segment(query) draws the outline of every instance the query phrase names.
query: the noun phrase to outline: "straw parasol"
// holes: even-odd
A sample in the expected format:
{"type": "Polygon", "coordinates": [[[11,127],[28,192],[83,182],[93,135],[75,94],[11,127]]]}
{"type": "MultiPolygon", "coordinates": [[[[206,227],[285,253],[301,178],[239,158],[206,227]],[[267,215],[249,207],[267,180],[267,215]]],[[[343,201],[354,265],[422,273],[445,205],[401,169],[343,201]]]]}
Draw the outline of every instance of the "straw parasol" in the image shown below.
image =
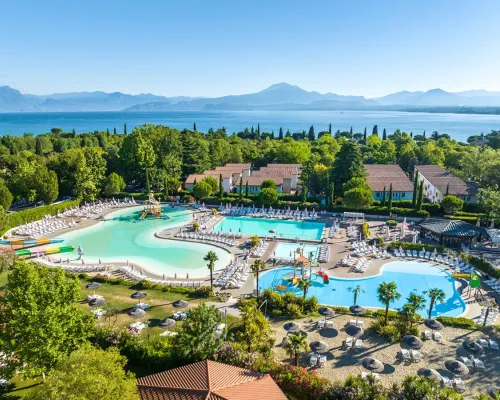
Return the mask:
{"type": "Polygon", "coordinates": [[[91,307],[99,307],[103,305],[104,305],[105,301],[106,300],[102,297],[99,297],[95,298],[91,298],[93,299],[89,300],[88,305],[91,307]]]}
{"type": "Polygon", "coordinates": [[[362,364],[365,368],[373,372],[382,372],[384,369],[384,364],[380,361],[376,359],[371,357],[366,357],[368,358],[363,359],[362,364]]]}
{"type": "Polygon", "coordinates": [[[185,308],[190,304],[187,301],[183,300],[178,300],[173,303],[173,307],[183,309],[181,308],[185,308]]]}
{"type": "Polygon", "coordinates": [[[140,318],[144,317],[146,313],[145,312],[143,309],[139,308],[135,308],[128,313],[130,317],[136,318],[140,318]]]}
{"type": "Polygon", "coordinates": [[[433,369],[425,368],[420,368],[417,372],[418,375],[421,376],[431,379],[433,379],[440,382],[442,379],[442,377],[439,372],[433,369]]]}
{"type": "Polygon", "coordinates": [[[500,389],[496,389],[492,387],[491,387],[487,389],[487,392],[490,397],[494,399],[498,398],[497,397],[500,393],[500,389]]]}
{"type": "Polygon", "coordinates": [[[457,360],[446,360],[445,363],[445,367],[451,372],[456,375],[463,376],[467,375],[469,372],[469,370],[467,366],[461,362],[457,360]]]}
{"type": "Polygon", "coordinates": [[[299,324],[295,322],[284,323],[283,328],[289,333],[294,333],[299,332],[301,328],[300,324],[299,324]]]}
{"type": "Polygon", "coordinates": [[[419,338],[417,336],[411,335],[406,335],[405,337],[404,335],[403,341],[406,345],[412,349],[417,350],[422,348],[423,346],[423,341],[419,338]]]}
{"type": "Polygon", "coordinates": [[[329,351],[329,345],[322,341],[312,341],[309,346],[311,350],[312,351],[316,353],[324,353],[329,351]]]}
{"type": "Polygon", "coordinates": [[[354,306],[350,306],[349,309],[351,313],[357,315],[361,315],[365,313],[366,311],[364,308],[358,305],[352,305],[354,306]]]}
{"type": "Polygon", "coordinates": [[[160,324],[161,328],[168,329],[169,329],[176,325],[176,321],[175,320],[170,318],[165,318],[160,324]]]}
{"type": "Polygon", "coordinates": [[[335,311],[330,308],[326,307],[320,307],[319,310],[318,310],[321,315],[325,316],[325,321],[327,317],[332,317],[335,315],[335,311]]]}
{"type": "Polygon", "coordinates": [[[86,285],[87,290],[88,289],[95,290],[99,288],[100,288],[101,284],[97,282],[92,282],[86,285]]]}
{"type": "Polygon", "coordinates": [[[483,347],[479,344],[471,340],[464,340],[462,343],[463,348],[471,353],[476,354],[483,352],[483,347]]]}
{"type": "Polygon", "coordinates": [[[362,328],[355,325],[348,325],[345,329],[345,331],[348,335],[356,338],[362,335],[363,334],[363,330],[362,328]]]}
{"type": "Polygon", "coordinates": [[[433,330],[440,330],[444,328],[444,327],[441,322],[438,321],[434,319],[427,319],[425,320],[424,321],[424,325],[429,328],[433,330]]]}

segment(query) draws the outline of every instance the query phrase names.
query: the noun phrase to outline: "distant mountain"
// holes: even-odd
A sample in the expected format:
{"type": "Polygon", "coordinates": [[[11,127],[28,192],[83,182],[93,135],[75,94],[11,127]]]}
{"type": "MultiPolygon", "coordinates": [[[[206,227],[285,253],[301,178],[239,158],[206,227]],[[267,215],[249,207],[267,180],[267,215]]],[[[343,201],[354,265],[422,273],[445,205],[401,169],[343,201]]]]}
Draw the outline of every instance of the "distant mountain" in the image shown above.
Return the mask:
{"type": "Polygon", "coordinates": [[[240,110],[396,110],[415,111],[419,109],[443,108],[449,110],[460,108],[462,112],[479,108],[500,106],[500,92],[481,90],[472,90],[453,93],[438,89],[414,92],[402,91],[371,99],[360,96],[341,95],[333,93],[321,93],[314,91],[307,91],[297,86],[286,83],[278,83],[258,92],[239,95],[231,95],[213,98],[191,97],[180,96],[170,97],[147,94],[132,95],[119,92],[107,93],[103,91],[58,93],[47,95],[22,94],[17,90],[7,86],[0,87],[0,112],[26,112],[31,111],[46,112],[111,111],[141,111],[145,112],[164,111],[240,110]]]}

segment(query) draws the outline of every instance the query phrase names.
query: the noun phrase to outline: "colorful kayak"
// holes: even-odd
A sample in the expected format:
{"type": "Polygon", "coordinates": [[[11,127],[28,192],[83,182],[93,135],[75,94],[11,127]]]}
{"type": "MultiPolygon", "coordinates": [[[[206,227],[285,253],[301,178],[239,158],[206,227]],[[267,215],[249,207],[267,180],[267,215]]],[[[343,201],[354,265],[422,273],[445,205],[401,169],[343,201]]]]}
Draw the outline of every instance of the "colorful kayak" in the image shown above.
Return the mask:
{"type": "Polygon", "coordinates": [[[73,246],[64,246],[60,247],[45,249],[25,249],[16,251],[16,255],[19,256],[30,256],[47,255],[52,254],[69,252],[74,251],[75,247],[73,246]]]}
{"type": "Polygon", "coordinates": [[[49,239],[47,238],[40,238],[42,239],[14,240],[0,240],[0,245],[20,246],[35,245],[42,245],[49,244],[60,243],[64,242],[64,239],[58,238],[49,239]]]}

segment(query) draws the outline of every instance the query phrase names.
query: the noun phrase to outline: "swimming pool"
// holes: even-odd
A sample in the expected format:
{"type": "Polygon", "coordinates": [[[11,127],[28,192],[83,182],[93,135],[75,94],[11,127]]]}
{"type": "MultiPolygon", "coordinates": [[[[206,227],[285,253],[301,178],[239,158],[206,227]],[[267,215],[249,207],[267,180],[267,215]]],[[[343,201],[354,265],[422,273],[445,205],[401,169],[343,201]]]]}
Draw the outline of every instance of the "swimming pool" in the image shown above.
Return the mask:
{"type": "MultiPolygon", "coordinates": [[[[319,248],[317,245],[294,243],[280,242],[276,247],[274,252],[274,256],[280,258],[293,258],[294,254],[299,247],[303,250],[303,254],[308,260],[310,257],[310,253],[312,253],[312,261],[316,261],[319,248]]],[[[297,252],[295,257],[298,257],[297,252]]]]}
{"type": "MultiPolygon", "coordinates": [[[[185,278],[188,272],[190,278],[207,276],[209,272],[206,263],[203,259],[208,251],[214,251],[220,260],[216,262],[216,270],[224,267],[229,263],[231,256],[228,252],[218,247],[206,244],[160,239],[154,236],[156,232],[166,229],[184,225],[192,219],[192,213],[182,208],[165,207],[163,211],[170,219],[153,219],[139,220],[138,212],[142,207],[117,210],[107,215],[106,220],[90,227],[68,233],[61,236],[68,245],[82,246],[84,253],[84,258],[87,263],[97,263],[100,258],[105,263],[130,261],[153,273],[160,275],[165,274],[169,277],[173,277],[176,272],[179,278],[185,278]]],[[[70,260],[78,258],[77,252],[64,254],[63,258],[69,256],[70,260]]]]}
{"type": "MultiPolygon", "coordinates": [[[[365,292],[359,294],[357,302],[360,306],[371,307],[385,307],[377,299],[377,288],[380,283],[394,281],[397,285],[401,298],[390,305],[391,309],[397,309],[403,306],[412,291],[423,296],[423,292],[431,288],[438,288],[444,291],[446,298],[443,304],[436,304],[433,309],[433,317],[440,316],[448,316],[455,317],[461,315],[465,310],[466,306],[455,287],[454,280],[449,273],[437,266],[428,263],[413,261],[397,261],[387,263],[382,267],[380,275],[358,279],[348,279],[330,278],[329,284],[324,285],[322,279],[313,273],[312,285],[308,291],[308,296],[316,296],[321,304],[343,306],[347,307],[353,305],[353,294],[347,289],[359,285],[365,292]]],[[[259,279],[259,286],[261,290],[287,284],[290,282],[283,281],[282,277],[293,272],[293,268],[281,268],[263,273],[259,279]]],[[[419,311],[422,316],[428,316],[429,299],[424,295],[426,302],[426,308],[419,311]]],[[[302,289],[291,289],[298,294],[302,295],[302,289]]],[[[298,268],[296,273],[300,274],[298,268]]]]}
{"type": "Polygon", "coordinates": [[[239,232],[246,235],[257,235],[262,236],[277,235],[278,237],[307,239],[308,240],[321,240],[323,231],[325,224],[319,222],[305,221],[281,220],[268,219],[244,217],[232,217],[230,216],[225,218],[214,227],[215,231],[230,232],[239,232]],[[269,231],[275,231],[273,234],[269,231]]]}

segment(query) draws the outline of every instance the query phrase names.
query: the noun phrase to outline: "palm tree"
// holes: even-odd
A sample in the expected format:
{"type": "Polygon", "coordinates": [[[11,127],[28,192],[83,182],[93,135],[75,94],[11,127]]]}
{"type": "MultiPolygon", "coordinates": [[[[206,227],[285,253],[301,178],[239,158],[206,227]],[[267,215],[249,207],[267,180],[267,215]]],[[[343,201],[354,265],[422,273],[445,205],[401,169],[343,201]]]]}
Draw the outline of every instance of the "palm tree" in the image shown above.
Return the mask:
{"type": "Polygon", "coordinates": [[[431,319],[432,311],[434,306],[436,302],[443,303],[446,296],[443,290],[437,288],[433,288],[423,292],[425,294],[430,298],[430,302],[429,315],[428,314],[429,319],[431,319]]]}
{"type": "Polygon", "coordinates": [[[351,287],[347,288],[348,291],[353,293],[354,295],[354,306],[355,306],[357,301],[357,297],[359,293],[365,293],[365,292],[361,287],[360,285],[356,285],[355,287],[351,287]]]}
{"type": "Polygon", "coordinates": [[[408,305],[411,306],[412,310],[412,317],[410,321],[410,328],[413,326],[414,318],[417,312],[421,309],[425,307],[425,298],[422,296],[415,293],[411,293],[407,299],[408,305]]]}
{"type": "Polygon", "coordinates": [[[257,259],[251,267],[251,271],[256,275],[257,293],[257,297],[259,297],[259,272],[265,269],[265,264],[261,259],[257,259]]]}
{"type": "Polygon", "coordinates": [[[218,261],[218,257],[214,251],[209,251],[205,257],[203,259],[209,263],[207,265],[210,271],[210,279],[211,289],[213,292],[213,271],[215,266],[215,262],[218,261]]]}
{"type": "Polygon", "coordinates": [[[312,285],[312,282],[309,280],[304,280],[302,281],[303,297],[304,301],[305,301],[309,287],[313,286],[312,285]]]}
{"type": "Polygon", "coordinates": [[[308,349],[307,341],[307,337],[302,335],[299,331],[298,333],[291,334],[286,337],[286,340],[283,346],[287,354],[295,359],[294,364],[296,366],[298,366],[299,356],[302,351],[307,351],[308,349]]]}
{"type": "Polygon", "coordinates": [[[411,321],[413,315],[415,311],[413,305],[409,304],[405,304],[400,310],[400,315],[402,316],[403,322],[403,337],[406,335],[408,327],[408,322],[411,321]]]}
{"type": "Polygon", "coordinates": [[[385,314],[384,325],[387,325],[388,319],[389,305],[401,297],[401,294],[397,290],[397,286],[394,281],[389,283],[383,282],[378,286],[377,291],[377,297],[379,302],[385,304],[385,314]]]}

